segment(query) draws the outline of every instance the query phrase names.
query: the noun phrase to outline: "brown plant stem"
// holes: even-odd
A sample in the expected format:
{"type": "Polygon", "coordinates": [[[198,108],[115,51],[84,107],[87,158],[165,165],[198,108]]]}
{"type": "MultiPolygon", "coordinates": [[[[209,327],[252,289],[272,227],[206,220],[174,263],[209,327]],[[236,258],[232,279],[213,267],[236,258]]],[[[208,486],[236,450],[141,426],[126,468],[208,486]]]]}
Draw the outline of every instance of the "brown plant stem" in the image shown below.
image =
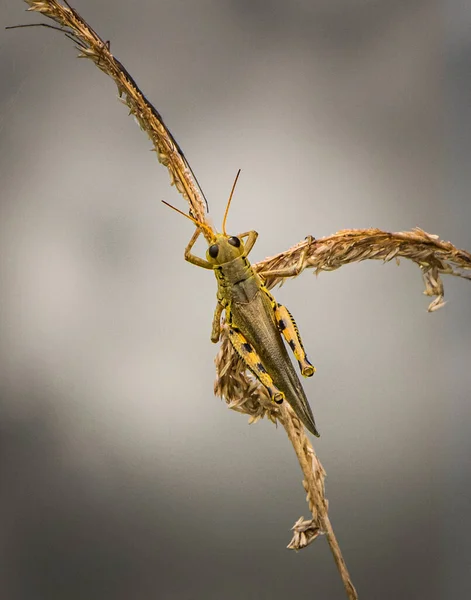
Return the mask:
{"type": "MultiPolygon", "coordinates": [[[[122,63],[111,53],[109,41],[105,42],[68,2],[62,3],[56,0],[24,0],[29,6],[28,10],[40,13],[57,23],[59,27],[41,24],[60,31],[75,43],[79,53],[78,57],[90,59],[102,71],[114,80],[118,89],[119,96],[137,121],[141,129],[146,132],[152,142],[158,159],[169,171],[171,184],[175,186],[189,204],[191,214],[201,222],[211,225],[207,218],[207,207],[204,195],[182,151],[157,110],[147,99],[122,63]]],[[[207,231],[202,232],[207,237],[207,231]]]]}
{"type": "Polygon", "coordinates": [[[307,494],[307,500],[312,517],[312,521],[304,521],[302,517],[294,526],[295,534],[287,548],[298,550],[306,547],[321,534],[325,535],[349,599],[356,600],[358,596],[352,582],[344,559],[328,515],[328,502],[325,496],[324,482],[325,472],[306,433],[303,426],[288,403],[276,404],[271,401],[265,388],[246,370],[245,366],[230,344],[227,333],[227,324],[222,329],[221,347],[216,359],[217,378],[215,384],[215,394],[225,399],[230,409],[250,415],[249,423],[254,423],[265,416],[273,422],[281,422],[295,451],[304,476],[303,486],[307,494]]]}
{"type": "Polygon", "coordinates": [[[317,458],[315,451],[306,435],[303,427],[288,403],[284,402],[280,407],[280,420],[294,449],[305,478],[305,485],[311,511],[314,519],[319,525],[320,533],[325,535],[333,556],[346,591],[347,597],[351,600],[358,600],[358,596],[350,576],[328,514],[327,500],[325,499],[323,482],[324,472],[317,458]],[[313,467],[315,463],[317,468],[313,467]]]}

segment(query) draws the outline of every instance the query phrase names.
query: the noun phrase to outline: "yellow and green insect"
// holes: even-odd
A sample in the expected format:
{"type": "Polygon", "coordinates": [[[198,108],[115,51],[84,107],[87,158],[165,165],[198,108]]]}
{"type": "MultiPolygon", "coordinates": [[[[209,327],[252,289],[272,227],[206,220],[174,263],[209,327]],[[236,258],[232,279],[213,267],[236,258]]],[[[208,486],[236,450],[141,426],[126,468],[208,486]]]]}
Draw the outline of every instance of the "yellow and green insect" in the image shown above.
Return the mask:
{"type": "Polygon", "coordinates": [[[318,436],[314,418],[302,386],[283,342],[284,337],[297,359],[303,376],[310,377],[316,370],[307,359],[295,321],[285,306],[277,303],[264,284],[264,276],[283,278],[297,275],[301,270],[309,245],[305,245],[297,264],[290,268],[256,272],[247,258],[257,239],[257,232],[251,231],[234,236],[226,234],[226,220],[238,174],[230,195],[223,221],[222,233],[215,232],[207,219],[208,204],[186,158],[158,112],[141,91],[121,62],[112,55],[110,47],[66,1],[64,5],[56,0],[25,0],[30,10],[38,12],[56,22],[57,26],[42,23],[38,25],[61,31],[76,44],[81,57],[90,59],[116,82],[120,96],[143,130],[147,132],[153,144],[159,160],[169,171],[172,182],[190,205],[190,216],[178,210],[198,226],[185,251],[185,259],[195,265],[214,271],[218,283],[217,304],[214,316],[211,338],[214,343],[220,339],[222,310],[225,310],[225,318],[229,328],[229,339],[235,351],[267,390],[272,401],[278,403],[287,401],[310,432],[318,436]],[[208,243],[206,259],[195,256],[190,252],[202,232],[208,243]]]}
{"type": "MultiPolygon", "coordinates": [[[[306,355],[296,323],[287,308],[277,302],[264,285],[263,272],[256,273],[247,258],[257,239],[258,233],[252,230],[235,236],[228,235],[226,231],[226,221],[231,200],[239,174],[239,169],[228,201],[223,221],[222,233],[217,233],[205,223],[200,222],[165,202],[164,203],[195,223],[197,228],[185,250],[184,259],[197,266],[214,271],[218,285],[216,310],[214,314],[211,337],[212,342],[216,343],[220,340],[222,311],[225,310],[225,318],[229,328],[229,339],[234,349],[247,366],[267,390],[272,401],[279,404],[287,400],[308,430],[315,435],[319,436],[311,409],[300,381],[289,357],[282,336],[286,341],[298,362],[302,375],[306,377],[313,376],[315,369],[306,355]],[[190,252],[202,231],[206,233],[209,246],[204,259],[190,252]]],[[[296,265],[292,268],[270,272],[270,276],[290,277],[296,274],[296,265]]],[[[301,265],[304,260],[303,254],[300,259],[301,265]]]]}

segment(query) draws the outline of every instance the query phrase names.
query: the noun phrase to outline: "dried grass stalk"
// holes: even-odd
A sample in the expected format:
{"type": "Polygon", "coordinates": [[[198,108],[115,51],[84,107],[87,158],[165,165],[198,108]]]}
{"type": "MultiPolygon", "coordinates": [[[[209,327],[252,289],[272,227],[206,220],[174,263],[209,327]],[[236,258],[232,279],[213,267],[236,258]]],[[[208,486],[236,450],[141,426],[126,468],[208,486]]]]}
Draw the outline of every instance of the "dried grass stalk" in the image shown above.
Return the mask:
{"type": "Polygon", "coordinates": [[[23,0],[31,7],[27,10],[40,13],[59,24],[62,32],[74,42],[79,52],[79,58],[87,58],[93,61],[97,67],[112,78],[116,83],[120,99],[129,107],[129,114],[134,115],[141,129],[147,133],[152,142],[159,161],[168,169],[171,182],[189,203],[191,213],[195,218],[211,227],[207,219],[207,203],[196,179],[182,151],[163,121],[161,116],[144,95],[120,61],[111,54],[109,42],[105,42],[66,1],[65,6],[56,0],[23,0]]]}
{"type": "Polygon", "coordinates": [[[428,234],[418,227],[409,232],[388,233],[378,229],[342,230],[328,237],[317,239],[308,239],[277,255],[254,264],[256,271],[267,273],[266,284],[270,289],[285,280],[281,277],[270,276],[268,272],[297,266],[303,251],[307,248],[306,256],[296,275],[297,276],[306,268],[313,268],[316,275],[323,271],[333,271],[346,264],[370,259],[388,262],[395,258],[398,263],[400,258],[406,258],[416,263],[422,271],[425,285],[424,295],[436,297],[427,308],[431,313],[445,305],[443,284],[440,275],[444,274],[471,279],[471,253],[458,249],[452,243],[441,240],[437,235],[428,234]]]}
{"type": "Polygon", "coordinates": [[[325,496],[324,482],[326,474],[305,432],[304,427],[287,402],[277,405],[271,401],[265,387],[248,371],[230,343],[227,332],[227,324],[222,327],[221,347],[216,359],[217,377],[214,388],[215,394],[225,399],[230,409],[249,415],[249,423],[254,423],[265,416],[275,424],[279,420],[285,429],[295,451],[304,476],[303,485],[312,519],[306,521],[302,516],[293,527],[294,535],[287,548],[297,550],[305,548],[321,534],[325,535],[342,579],[348,598],[354,600],[358,597],[352,582],[328,515],[328,502],[325,496]]]}
{"type": "MultiPolygon", "coordinates": [[[[332,271],[346,264],[371,259],[387,261],[406,257],[419,265],[424,277],[426,295],[435,297],[427,310],[434,311],[444,305],[441,273],[471,279],[471,254],[417,228],[410,232],[388,233],[378,229],[344,230],[331,236],[317,240],[309,238],[288,250],[254,265],[256,270],[263,273],[269,288],[284,282],[285,278],[272,272],[290,267],[295,268],[295,277],[308,267],[314,269],[316,274],[322,271],[332,271]]],[[[266,416],[274,423],[281,422],[294,448],[304,476],[303,484],[312,518],[306,521],[302,516],[293,527],[294,535],[287,548],[299,550],[309,545],[320,535],[325,535],[332,552],[348,596],[352,600],[357,597],[329,519],[324,486],[325,472],[320,463],[302,425],[288,404],[276,405],[271,402],[265,388],[246,370],[245,365],[232,349],[225,325],[222,329],[220,350],[216,358],[217,379],[215,383],[215,393],[225,399],[230,409],[249,415],[251,424],[266,416]]],[[[66,1],[62,4],[56,0],[23,0],[30,6],[28,10],[40,13],[56,22],[60,27],[41,24],[61,31],[76,44],[80,57],[91,59],[95,65],[115,81],[120,97],[152,142],[159,161],[169,170],[171,182],[189,203],[191,215],[210,228],[204,234],[207,238],[212,227],[207,217],[207,203],[187,160],[157,111],[146,98],[125,68],[111,53],[109,43],[103,41],[98,35],[66,1]]]]}

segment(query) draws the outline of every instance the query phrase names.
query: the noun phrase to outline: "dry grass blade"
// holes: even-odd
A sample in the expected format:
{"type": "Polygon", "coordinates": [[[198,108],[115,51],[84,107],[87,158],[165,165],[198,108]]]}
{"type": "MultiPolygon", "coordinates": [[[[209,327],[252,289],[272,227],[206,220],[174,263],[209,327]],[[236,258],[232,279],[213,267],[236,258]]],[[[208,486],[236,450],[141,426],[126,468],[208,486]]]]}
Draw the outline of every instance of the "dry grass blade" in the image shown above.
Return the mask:
{"type": "Polygon", "coordinates": [[[215,384],[215,394],[224,398],[230,409],[250,415],[249,422],[253,423],[265,416],[275,423],[279,420],[285,429],[295,451],[304,476],[303,484],[312,519],[306,521],[301,517],[295,524],[293,538],[287,547],[298,551],[310,544],[321,534],[325,535],[330,547],[349,599],[354,600],[358,597],[350,577],[328,515],[328,502],[325,497],[324,479],[326,474],[306,434],[303,426],[287,402],[277,405],[272,402],[266,390],[251,373],[246,370],[245,366],[230,344],[227,333],[227,326],[223,326],[221,347],[216,359],[217,378],[215,384]]]}
{"type": "Polygon", "coordinates": [[[303,521],[299,519],[293,527],[295,534],[288,547],[298,550],[304,547],[314,540],[320,533],[325,535],[344,585],[347,596],[350,600],[359,599],[354,587],[328,515],[328,502],[325,497],[324,479],[326,474],[309,440],[306,435],[304,427],[286,401],[281,406],[281,421],[294,448],[304,476],[303,485],[307,495],[306,499],[313,517],[311,521],[303,521]]]}
{"type": "MultiPolygon", "coordinates": [[[[57,0],[23,0],[31,7],[27,10],[40,13],[56,22],[69,39],[75,42],[79,51],[79,57],[91,59],[98,68],[111,77],[117,85],[120,98],[129,108],[130,114],[134,115],[141,129],[147,133],[153,144],[159,161],[167,168],[170,174],[171,182],[189,203],[191,216],[211,227],[207,219],[207,203],[195,177],[182,151],[166,126],[158,112],[147,99],[122,64],[111,54],[109,43],[103,41],[100,37],[71,6],[60,4],[57,0]]],[[[204,230],[203,235],[209,235],[204,230]]]]}
{"type": "Polygon", "coordinates": [[[253,266],[259,272],[267,273],[266,284],[270,289],[283,281],[282,277],[276,276],[270,277],[269,272],[297,265],[303,250],[308,246],[306,256],[298,274],[306,268],[313,268],[316,274],[322,271],[332,271],[346,264],[371,259],[387,262],[393,259],[406,258],[418,264],[423,273],[426,295],[435,297],[428,307],[429,312],[436,310],[444,305],[444,289],[440,274],[448,274],[471,280],[471,254],[457,248],[449,242],[440,240],[438,236],[429,234],[419,228],[409,232],[389,233],[376,229],[354,230],[342,230],[331,236],[315,240],[304,241],[284,252],[259,262],[253,266]]]}

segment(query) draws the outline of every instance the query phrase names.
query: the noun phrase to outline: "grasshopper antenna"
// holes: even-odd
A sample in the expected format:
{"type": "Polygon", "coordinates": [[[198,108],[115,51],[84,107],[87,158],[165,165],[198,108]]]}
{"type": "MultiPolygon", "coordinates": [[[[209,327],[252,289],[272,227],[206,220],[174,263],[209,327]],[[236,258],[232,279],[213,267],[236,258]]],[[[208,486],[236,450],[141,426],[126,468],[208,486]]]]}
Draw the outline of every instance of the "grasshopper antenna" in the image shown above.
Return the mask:
{"type": "Polygon", "coordinates": [[[45,27],[65,34],[66,37],[76,44],[81,48],[86,48],[85,44],[72,32],[64,28],[59,27],[51,25],[47,23],[34,23],[30,24],[23,24],[11,26],[6,26],[5,29],[8,30],[20,28],[41,27],[45,27]]]}
{"type": "Polygon", "coordinates": [[[205,231],[209,234],[210,238],[214,238],[214,233],[209,226],[204,223],[201,222],[189,215],[180,210],[167,202],[163,200],[162,199],[162,203],[193,222],[196,226],[205,231]]]}
{"type": "Polygon", "coordinates": [[[242,169],[239,169],[235,178],[229,198],[227,204],[225,212],[222,226],[223,234],[227,235],[226,229],[225,227],[229,209],[233,195],[236,186],[241,170],[242,169]]]}

